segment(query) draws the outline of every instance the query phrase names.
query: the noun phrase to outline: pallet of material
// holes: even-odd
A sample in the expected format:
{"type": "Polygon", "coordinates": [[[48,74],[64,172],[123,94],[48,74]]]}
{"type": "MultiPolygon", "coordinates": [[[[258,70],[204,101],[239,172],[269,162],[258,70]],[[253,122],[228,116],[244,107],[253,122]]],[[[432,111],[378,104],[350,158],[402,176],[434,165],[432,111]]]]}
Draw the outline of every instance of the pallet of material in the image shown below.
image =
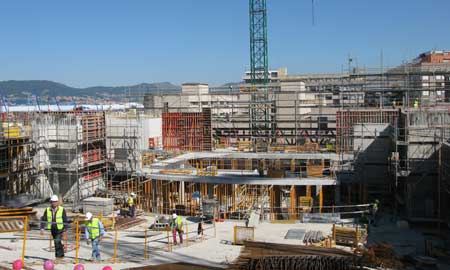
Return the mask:
{"type": "Polygon", "coordinates": [[[154,223],[150,226],[150,230],[157,231],[170,231],[170,224],[168,223],[154,223]]]}
{"type": "Polygon", "coordinates": [[[337,245],[346,245],[356,247],[359,243],[363,243],[365,241],[366,237],[366,230],[358,227],[357,225],[355,228],[347,227],[343,227],[337,226],[333,223],[332,232],[333,239],[337,245]]]}
{"type": "Polygon", "coordinates": [[[82,203],[83,207],[83,213],[91,212],[92,214],[97,215],[101,215],[106,216],[112,214],[113,210],[114,199],[110,198],[93,197],[89,197],[89,198],[84,199],[82,203]]]}

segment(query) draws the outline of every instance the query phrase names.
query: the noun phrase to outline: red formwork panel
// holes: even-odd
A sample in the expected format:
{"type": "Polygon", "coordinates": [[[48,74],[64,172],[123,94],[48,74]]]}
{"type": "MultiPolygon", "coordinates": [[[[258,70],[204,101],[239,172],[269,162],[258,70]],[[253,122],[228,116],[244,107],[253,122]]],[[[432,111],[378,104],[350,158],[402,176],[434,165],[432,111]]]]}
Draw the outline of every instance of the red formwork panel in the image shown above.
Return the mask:
{"type": "Polygon", "coordinates": [[[211,113],[209,109],[198,112],[164,112],[162,116],[162,128],[163,150],[169,150],[194,151],[211,151],[212,147],[211,138],[211,113]]]}
{"type": "Polygon", "coordinates": [[[386,110],[377,109],[379,110],[340,110],[336,112],[336,151],[339,153],[348,153],[353,151],[354,127],[355,124],[369,123],[382,124],[390,124],[395,125],[399,116],[399,111],[390,109],[386,110]]]}
{"type": "Polygon", "coordinates": [[[100,161],[104,159],[105,155],[104,150],[101,148],[97,148],[99,149],[93,149],[82,152],[83,162],[84,165],[88,165],[90,163],[100,161]]]}

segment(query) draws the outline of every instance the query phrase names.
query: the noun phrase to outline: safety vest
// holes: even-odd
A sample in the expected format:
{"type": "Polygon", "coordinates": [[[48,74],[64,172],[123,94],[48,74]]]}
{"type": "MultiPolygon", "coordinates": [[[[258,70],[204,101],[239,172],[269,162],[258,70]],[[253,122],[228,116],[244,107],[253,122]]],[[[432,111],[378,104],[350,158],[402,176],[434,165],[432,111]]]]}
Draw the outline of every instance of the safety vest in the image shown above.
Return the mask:
{"type": "Polygon", "coordinates": [[[128,200],[128,205],[130,206],[134,205],[134,201],[133,197],[130,197],[128,200]]]}
{"type": "Polygon", "coordinates": [[[91,239],[95,239],[100,236],[99,218],[92,218],[92,220],[87,222],[86,225],[88,229],[89,235],[91,239]]]}
{"type": "MultiPolygon", "coordinates": [[[[58,230],[62,230],[64,228],[63,219],[63,207],[58,207],[57,212],[56,210],[55,220],[57,227],[58,230]]],[[[52,224],[52,211],[50,207],[48,207],[47,210],[47,229],[50,230],[51,230],[52,224]]]]}
{"type": "Polygon", "coordinates": [[[181,217],[177,217],[176,220],[172,219],[171,222],[171,228],[173,229],[177,228],[175,229],[182,229],[182,219],[181,217]]]}

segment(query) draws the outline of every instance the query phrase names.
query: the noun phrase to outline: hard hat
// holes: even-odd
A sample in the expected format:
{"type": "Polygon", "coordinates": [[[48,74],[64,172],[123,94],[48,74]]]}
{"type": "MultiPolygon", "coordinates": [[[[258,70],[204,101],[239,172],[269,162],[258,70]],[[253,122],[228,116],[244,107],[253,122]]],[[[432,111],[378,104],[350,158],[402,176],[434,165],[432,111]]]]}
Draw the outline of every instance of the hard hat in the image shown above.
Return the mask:
{"type": "Polygon", "coordinates": [[[175,219],[177,218],[177,214],[175,213],[173,213],[172,218],[175,219]]]}
{"type": "Polygon", "coordinates": [[[90,212],[87,212],[85,216],[85,220],[87,221],[91,219],[93,216],[94,215],[90,212]]]}
{"type": "Polygon", "coordinates": [[[131,196],[135,196],[135,193],[133,192],[130,193],[131,196]]]}
{"type": "Polygon", "coordinates": [[[51,202],[58,202],[59,200],[58,196],[56,195],[52,195],[50,199],[51,202]]]}

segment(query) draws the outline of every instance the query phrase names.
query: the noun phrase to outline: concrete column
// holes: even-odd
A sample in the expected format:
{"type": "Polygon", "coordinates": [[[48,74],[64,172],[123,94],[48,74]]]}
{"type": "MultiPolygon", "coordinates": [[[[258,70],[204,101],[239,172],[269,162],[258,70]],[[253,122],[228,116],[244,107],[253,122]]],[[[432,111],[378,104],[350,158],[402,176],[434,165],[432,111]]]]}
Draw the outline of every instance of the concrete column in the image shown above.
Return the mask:
{"type": "Polygon", "coordinates": [[[180,190],[179,199],[179,204],[183,204],[184,206],[185,198],[185,185],[184,181],[180,181],[180,187],[179,192],[180,190]]]}

